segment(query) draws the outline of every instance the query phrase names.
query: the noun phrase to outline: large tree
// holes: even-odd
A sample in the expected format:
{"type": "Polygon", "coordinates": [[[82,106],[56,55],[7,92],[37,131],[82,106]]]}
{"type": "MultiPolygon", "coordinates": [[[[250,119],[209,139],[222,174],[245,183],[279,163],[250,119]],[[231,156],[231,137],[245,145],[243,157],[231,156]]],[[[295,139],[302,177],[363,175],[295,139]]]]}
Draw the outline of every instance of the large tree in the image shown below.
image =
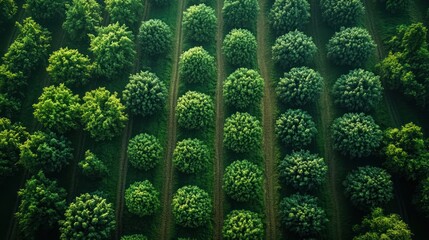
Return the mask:
{"type": "Polygon", "coordinates": [[[19,158],[20,152],[20,145],[25,142],[29,135],[25,127],[18,123],[13,123],[7,118],[0,118],[0,178],[12,175],[15,172],[19,158]]]}
{"type": "Polygon", "coordinates": [[[276,121],[275,131],[281,142],[294,149],[299,149],[306,146],[310,144],[317,133],[317,129],[315,124],[310,114],[303,110],[299,109],[288,109],[285,113],[281,114],[279,118],[276,121]]]}
{"type": "Polygon", "coordinates": [[[172,33],[170,27],[166,23],[161,20],[157,19],[151,19],[147,21],[143,21],[139,29],[138,39],[139,43],[142,47],[142,52],[151,56],[162,55],[166,53],[171,48],[172,40],[172,33]]]}
{"type": "Polygon", "coordinates": [[[139,169],[144,170],[149,170],[155,167],[160,161],[162,157],[163,148],[159,140],[155,136],[144,133],[141,133],[132,138],[129,142],[127,151],[129,160],[132,166],[139,169]]]}
{"type": "Polygon", "coordinates": [[[226,119],[224,127],[224,137],[223,142],[226,148],[235,152],[239,153],[248,152],[260,146],[260,143],[262,134],[262,130],[260,121],[255,117],[247,113],[243,113],[237,112],[231,116],[226,119]]]}
{"type": "Polygon", "coordinates": [[[126,189],[125,194],[125,204],[127,207],[128,211],[141,217],[152,215],[157,212],[160,206],[159,193],[152,184],[152,183],[147,180],[139,182],[134,182],[130,187],[126,189]]]}
{"type": "Polygon", "coordinates": [[[119,22],[120,24],[124,24],[133,30],[137,23],[144,7],[143,4],[144,0],[104,0],[106,6],[106,10],[109,14],[111,22],[119,22]]]}
{"type": "Polygon", "coordinates": [[[226,168],[223,178],[223,188],[228,196],[237,201],[240,202],[254,201],[258,199],[262,192],[262,188],[261,187],[263,178],[262,171],[257,165],[247,160],[238,160],[240,161],[235,161],[226,168]]]}
{"type": "Polygon", "coordinates": [[[72,0],[71,4],[66,4],[66,18],[63,24],[63,28],[73,40],[83,41],[88,42],[89,40],[88,34],[95,34],[96,28],[100,26],[102,20],[101,13],[101,7],[99,3],[95,0],[72,0]]]}
{"type": "Polygon", "coordinates": [[[30,15],[36,19],[37,20],[47,20],[45,21],[52,20],[58,18],[60,18],[64,16],[66,0],[25,0],[24,8],[28,9],[30,11],[30,15]]]}
{"type": "Polygon", "coordinates": [[[182,96],[178,98],[176,109],[176,113],[178,121],[179,126],[188,129],[200,129],[207,126],[213,122],[214,114],[214,108],[213,101],[210,96],[206,94],[193,91],[188,91],[182,96]]]}
{"type": "Polygon", "coordinates": [[[185,173],[195,173],[200,172],[208,166],[210,158],[210,153],[207,145],[203,144],[205,143],[200,140],[196,139],[185,139],[178,142],[173,153],[173,162],[179,171],[185,173]]]}
{"type": "Polygon", "coordinates": [[[225,37],[223,43],[222,50],[224,54],[227,61],[232,65],[236,67],[251,67],[254,65],[256,57],[257,43],[255,36],[248,30],[244,29],[232,29],[225,37]]]}
{"type": "Polygon", "coordinates": [[[356,25],[359,20],[361,19],[365,12],[364,3],[360,0],[321,0],[320,2],[321,6],[322,14],[323,19],[332,27],[337,28],[344,26],[348,27],[356,25]]]}
{"type": "Polygon", "coordinates": [[[214,36],[216,31],[217,20],[214,9],[204,4],[200,4],[198,5],[194,5],[189,7],[183,14],[183,26],[185,30],[187,37],[191,40],[198,42],[208,42],[214,40],[214,36]]]}
{"type": "Polygon", "coordinates": [[[245,210],[232,210],[226,217],[223,224],[222,233],[224,239],[231,240],[247,239],[258,240],[262,240],[264,235],[264,228],[262,218],[256,213],[251,211],[245,210]]]}
{"type": "Polygon", "coordinates": [[[216,68],[215,63],[214,57],[209,54],[204,48],[200,46],[201,47],[194,47],[188,50],[181,54],[179,64],[179,69],[181,80],[183,79],[186,83],[208,84],[212,83],[215,77],[216,68]]]}
{"type": "Polygon", "coordinates": [[[252,69],[243,68],[239,68],[229,75],[225,81],[223,87],[223,93],[225,98],[225,102],[229,105],[234,107],[238,109],[243,109],[249,107],[257,106],[260,102],[263,95],[264,84],[264,80],[258,72],[252,69]]]}
{"type": "Polygon", "coordinates": [[[269,15],[270,23],[277,35],[281,35],[299,28],[301,31],[305,24],[309,23],[310,17],[310,3],[306,0],[276,0],[271,8],[269,15]]]}
{"type": "Polygon", "coordinates": [[[252,28],[256,21],[259,9],[259,5],[257,0],[226,0],[222,9],[222,13],[224,17],[225,22],[230,29],[235,28],[248,28],[248,29],[252,28]]]}

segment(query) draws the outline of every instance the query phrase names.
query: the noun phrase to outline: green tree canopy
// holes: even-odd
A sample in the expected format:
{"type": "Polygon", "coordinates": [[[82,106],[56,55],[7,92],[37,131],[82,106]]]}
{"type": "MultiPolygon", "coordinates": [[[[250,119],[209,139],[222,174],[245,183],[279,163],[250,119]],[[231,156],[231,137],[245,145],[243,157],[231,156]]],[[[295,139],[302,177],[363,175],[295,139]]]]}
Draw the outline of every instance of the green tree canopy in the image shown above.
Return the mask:
{"type": "Polygon", "coordinates": [[[227,61],[232,65],[236,67],[253,67],[256,57],[257,46],[257,42],[255,37],[249,30],[243,29],[232,29],[225,37],[223,43],[222,50],[224,54],[227,61]]]}
{"type": "Polygon", "coordinates": [[[9,20],[16,14],[17,10],[17,5],[15,2],[15,0],[5,0],[0,2],[0,24],[2,24],[4,20],[9,20]]]}
{"type": "Polygon", "coordinates": [[[230,240],[249,239],[258,240],[262,240],[264,235],[264,228],[262,218],[256,213],[251,211],[245,210],[233,210],[227,215],[223,225],[222,232],[224,239],[230,240]]]}
{"type": "Polygon", "coordinates": [[[194,47],[181,54],[179,64],[180,77],[186,82],[191,83],[200,83],[198,84],[206,83],[210,83],[214,81],[216,69],[215,62],[215,58],[208,53],[203,47],[194,47]]]}
{"type": "Polygon", "coordinates": [[[256,21],[259,9],[259,5],[257,0],[225,0],[222,10],[222,13],[224,17],[224,21],[230,29],[235,28],[248,28],[246,29],[252,28],[256,21]]]}
{"type": "Polygon", "coordinates": [[[263,95],[264,84],[264,80],[258,72],[252,69],[243,68],[239,68],[229,75],[225,81],[223,87],[223,93],[227,104],[239,109],[243,109],[248,107],[257,106],[260,102],[263,95]]]}
{"type": "Polygon", "coordinates": [[[386,10],[390,13],[395,14],[403,12],[407,9],[409,4],[409,0],[385,0],[385,6],[386,10]]]}
{"type": "Polygon", "coordinates": [[[301,29],[309,22],[310,18],[310,3],[306,0],[276,0],[270,10],[269,17],[270,23],[275,32],[279,35],[282,35],[288,32],[297,29],[303,30],[301,29]]]}
{"type": "Polygon", "coordinates": [[[262,130],[260,121],[255,117],[247,113],[243,113],[237,112],[231,116],[226,119],[224,127],[224,137],[223,142],[226,148],[235,152],[239,153],[248,152],[255,149],[259,147],[262,135],[262,130]]]}
{"type": "Polygon", "coordinates": [[[127,152],[128,154],[128,158],[130,162],[133,167],[147,171],[153,168],[161,161],[163,149],[159,140],[154,136],[145,133],[141,133],[130,139],[127,152]]]}
{"type": "Polygon", "coordinates": [[[261,187],[263,178],[262,171],[256,164],[252,163],[247,160],[239,160],[235,161],[226,168],[223,178],[223,188],[228,196],[235,200],[239,202],[245,202],[254,200],[258,200],[258,199],[262,192],[262,188],[261,187]]]}
{"type": "Polygon", "coordinates": [[[143,5],[144,1],[140,0],[104,0],[106,5],[106,10],[109,14],[111,22],[119,22],[119,24],[124,24],[132,29],[136,26],[140,17],[140,12],[144,7],[143,5]]]}
{"type": "Polygon", "coordinates": [[[13,123],[7,118],[0,118],[0,178],[12,175],[15,171],[17,166],[16,165],[19,159],[20,153],[20,145],[24,143],[27,139],[30,136],[25,127],[18,123],[13,123]]]}
{"type": "Polygon", "coordinates": [[[89,177],[100,178],[105,176],[108,172],[108,170],[106,166],[103,162],[103,161],[99,159],[96,155],[89,150],[88,149],[85,153],[84,158],[78,164],[78,165],[81,169],[84,175],[89,177]]]}
{"type": "Polygon", "coordinates": [[[139,182],[134,182],[130,187],[126,189],[125,194],[125,204],[130,212],[137,215],[141,217],[152,215],[157,212],[160,207],[159,193],[152,184],[152,183],[147,180],[139,182]]]}
{"type": "Polygon", "coordinates": [[[195,139],[184,139],[184,140],[177,142],[175,149],[173,153],[173,162],[179,171],[185,173],[195,173],[200,172],[208,166],[210,158],[210,153],[208,147],[201,140],[195,139]]]}
{"type": "Polygon", "coordinates": [[[429,216],[429,177],[425,177],[427,178],[423,179],[418,188],[418,194],[416,199],[417,201],[418,206],[419,206],[421,211],[427,216],[429,216]]]}
{"type": "Polygon", "coordinates": [[[63,28],[73,40],[89,42],[88,34],[95,34],[96,28],[100,26],[102,20],[101,13],[101,7],[99,3],[95,0],[72,0],[71,4],[66,3],[66,18],[63,24],[63,28]]]}
{"type": "Polygon", "coordinates": [[[37,20],[52,20],[56,18],[60,18],[64,16],[66,0],[25,0],[25,4],[23,6],[24,8],[29,10],[32,17],[37,20]]]}
{"type": "Polygon", "coordinates": [[[192,91],[188,91],[182,96],[178,99],[176,108],[176,112],[179,126],[188,129],[200,129],[207,126],[213,122],[214,114],[214,108],[213,101],[210,96],[203,93],[192,91]]]}
{"type": "Polygon", "coordinates": [[[143,21],[139,29],[138,39],[139,43],[142,47],[142,51],[147,54],[152,56],[161,55],[165,54],[171,47],[172,43],[172,33],[170,27],[164,22],[158,19],[151,19],[147,21],[143,21]]]}
{"type": "Polygon", "coordinates": [[[217,20],[214,9],[204,4],[200,4],[198,5],[194,5],[189,7],[183,14],[183,26],[185,30],[187,37],[191,40],[198,42],[206,42],[213,41],[215,35],[217,24],[217,20]]]}
{"type": "Polygon", "coordinates": [[[288,109],[285,113],[281,114],[279,118],[276,120],[275,131],[281,142],[294,149],[299,149],[306,146],[310,144],[317,133],[316,126],[311,116],[306,111],[299,109],[288,109]]]}
{"type": "Polygon", "coordinates": [[[358,21],[362,18],[365,13],[364,3],[360,0],[321,0],[320,2],[321,6],[322,14],[323,19],[331,26],[335,28],[338,28],[343,26],[348,27],[356,25],[358,21]]]}
{"type": "Polygon", "coordinates": [[[149,239],[145,236],[141,234],[135,234],[131,235],[126,235],[121,237],[121,240],[147,240],[149,239]]]}

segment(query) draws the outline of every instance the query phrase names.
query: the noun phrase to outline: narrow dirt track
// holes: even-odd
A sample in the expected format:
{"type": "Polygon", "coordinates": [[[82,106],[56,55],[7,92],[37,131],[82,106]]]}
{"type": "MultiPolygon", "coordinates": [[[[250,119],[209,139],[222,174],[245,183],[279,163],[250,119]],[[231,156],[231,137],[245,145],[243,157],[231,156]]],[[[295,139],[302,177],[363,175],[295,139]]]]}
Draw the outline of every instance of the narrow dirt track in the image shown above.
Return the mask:
{"type": "Polygon", "coordinates": [[[164,180],[164,184],[162,198],[162,210],[160,232],[160,238],[158,239],[165,240],[170,239],[171,228],[171,218],[172,212],[171,208],[172,192],[173,170],[172,163],[173,153],[176,143],[177,121],[176,119],[175,108],[178,96],[179,80],[179,58],[182,50],[183,38],[182,23],[183,13],[185,6],[184,0],[180,0],[178,6],[178,13],[176,27],[176,32],[175,34],[176,38],[173,61],[173,66],[170,84],[168,107],[169,111],[168,122],[168,141],[165,159],[164,180]]]}

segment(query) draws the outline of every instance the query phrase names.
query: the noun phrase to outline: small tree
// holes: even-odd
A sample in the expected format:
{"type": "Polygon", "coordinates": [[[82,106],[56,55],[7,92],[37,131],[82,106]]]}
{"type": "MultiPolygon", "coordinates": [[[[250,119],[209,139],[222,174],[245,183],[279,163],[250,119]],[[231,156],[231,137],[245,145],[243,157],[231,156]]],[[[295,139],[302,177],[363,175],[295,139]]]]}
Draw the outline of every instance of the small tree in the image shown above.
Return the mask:
{"type": "Polygon", "coordinates": [[[158,164],[162,157],[162,153],[163,149],[158,139],[154,136],[144,133],[134,136],[129,142],[127,151],[128,155],[128,159],[133,167],[147,171],[153,168],[158,164]]]}
{"type": "Polygon", "coordinates": [[[66,208],[66,200],[67,192],[62,188],[58,187],[57,182],[49,179],[45,177],[44,173],[41,171],[26,181],[24,188],[23,188],[18,191],[18,195],[20,199],[18,210],[15,215],[18,221],[19,232],[24,236],[25,239],[33,239],[37,232],[41,227],[46,228],[51,228],[55,226],[58,220],[60,220],[66,208]]]}
{"type": "Polygon", "coordinates": [[[336,64],[342,66],[359,66],[363,65],[374,51],[376,46],[371,36],[367,30],[363,28],[355,27],[350,28],[341,28],[341,30],[335,33],[333,37],[329,41],[327,45],[327,54],[328,58],[332,60],[336,64]]]}
{"type": "Polygon", "coordinates": [[[377,167],[367,166],[365,167],[360,167],[349,174],[347,176],[343,184],[345,188],[345,192],[355,206],[364,209],[379,207],[383,206],[393,199],[393,183],[391,179],[391,175],[383,169],[377,167]]]}
{"type": "Polygon", "coordinates": [[[236,67],[252,67],[254,64],[256,56],[257,44],[255,36],[249,31],[244,29],[234,29],[226,35],[223,42],[222,50],[225,55],[226,60],[232,65],[236,67]]]}
{"type": "Polygon", "coordinates": [[[423,179],[418,188],[418,194],[416,199],[417,201],[417,203],[421,211],[427,216],[429,216],[429,177],[425,177],[427,178],[423,179]]]}
{"type": "Polygon", "coordinates": [[[257,200],[262,192],[261,188],[263,177],[261,169],[257,165],[246,160],[239,161],[235,161],[226,168],[225,173],[223,177],[223,188],[228,196],[235,200],[239,202],[245,202],[253,200],[257,200]]]}
{"type": "Polygon", "coordinates": [[[233,210],[227,215],[223,225],[222,232],[224,238],[229,240],[242,239],[249,239],[262,240],[264,235],[264,229],[263,222],[261,218],[258,214],[251,211],[245,210],[233,210]]]}
{"type": "Polygon", "coordinates": [[[213,100],[208,95],[201,93],[193,91],[189,91],[179,98],[177,103],[176,110],[178,121],[179,126],[188,129],[200,129],[207,126],[213,122],[214,114],[214,109],[213,100]]]}
{"type": "Polygon", "coordinates": [[[153,73],[146,71],[142,71],[135,74],[130,75],[129,79],[129,83],[125,87],[123,94],[124,104],[133,114],[145,116],[149,116],[162,109],[164,105],[167,98],[167,89],[164,83],[153,73]]]}
{"type": "Polygon", "coordinates": [[[185,173],[195,173],[200,172],[206,167],[209,162],[210,155],[208,147],[201,141],[197,139],[186,139],[177,143],[176,147],[173,153],[173,162],[179,171],[185,173]]]}
{"type": "Polygon", "coordinates": [[[278,35],[282,35],[288,32],[299,28],[301,31],[305,24],[309,23],[310,17],[310,5],[307,0],[276,0],[273,5],[270,11],[269,16],[270,21],[271,25],[274,30],[278,35]]]}
{"type": "Polygon", "coordinates": [[[387,11],[393,14],[397,14],[398,13],[403,12],[408,8],[409,0],[386,0],[385,2],[386,6],[385,6],[387,11]]]}
{"type": "Polygon", "coordinates": [[[375,108],[382,98],[383,88],[379,77],[375,75],[371,72],[360,69],[351,70],[348,74],[340,76],[334,84],[333,91],[336,103],[350,111],[369,111],[375,108]]]}
{"type": "Polygon", "coordinates": [[[68,0],[25,0],[25,5],[24,3],[23,7],[29,10],[31,14],[31,16],[35,18],[37,20],[52,20],[52,19],[64,16],[65,8],[65,4],[68,0]]]}
{"type": "Polygon", "coordinates": [[[189,7],[183,14],[183,26],[186,32],[189,39],[198,42],[208,42],[214,40],[214,36],[216,31],[217,20],[214,9],[204,4],[200,4],[198,5],[194,5],[189,7]]]}
{"type": "Polygon", "coordinates": [[[276,92],[280,100],[285,104],[300,107],[313,102],[316,101],[317,98],[322,89],[323,79],[319,73],[312,69],[305,67],[301,67],[297,68],[293,68],[288,72],[284,73],[284,76],[280,79],[278,84],[276,88],[276,92]]]}
{"type": "Polygon", "coordinates": [[[85,151],[85,155],[84,159],[79,162],[78,164],[82,171],[85,176],[91,177],[100,178],[108,174],[108,170],[104,163],[93,153],[89,150],[85,151]]]}
{"type": "Polygon", "coordinates": [[[187,227],[192,228],[200,227],[209,222],[211,216],[212,206],[211,199],[207,192],[196,186],[189,185],[179,188],[173,197],[172,204],[172,210],[176,223],[183,227],[187,227]]]}
{"type": "Polygon", "coordinates": [[[38,131],[28,137],[28,139],[20,146],[20,162],[29,172],[35,173],[41,170],[45,172],[59,172],[73,157],[73,150],[70,141],[63,136],[59,136],[52,132],[47,133],[38,131]]]}
{"type": "Polygon", "coordinates": [[[317,51],[317,48],[312,39],[312,38],[297,30],[295,30],[281,36],[276,39],[275,43],[272,48],[272,57],[275,62],[279,65],[284,68],[288,68],[300,66],[308,64],[313,57],[317,51]]]}
{"type": "Polygon", "coordinates": [[[170,27],[164,22],[160,20],[156,19],[150,19],[150,20],[142,22],[141,27],[140,25],[138,37],[139,43],[142,47],[142,51],[147,54],[152,56],[165,54],[171,47],[172,41],[172,33],[170,27]]]}
{"type": "Polygon", "coordinates": [[[365,12],[364,6],[361,0],[321,0],[320,2],[321,6],[322,14],[323,19],[332,27],[337,28],[344,26],[348,27],[356,25],[358,21],[362,18],[365,12]]]}
{"type": "Polygon", "coordinates": [[[124,24],[130,28],[134,28],[136,25],[140,17],[140,10],[144,8],[143,3],[145,1],[139,0],[105,0],[106,10],[109,14],[111,22],[119,22],[120,24],[124,24]]]}
{"type": "Polygon", "coordinates": [[[371,116],[367,116],[362,113],[347,113],[336,119],[332,125],[332,135],[334,148],[343,154],[353,157],[364,157],[368,156],[376,150],[380,145],[382,137],[382,132],[371,116]]]}
{"type": "Polygon", "coordinates": [[[226,119],[224,127],[224,137],[223,142],[226,148],[235,152],[241,153],[246,152],[253,150],[259,146],[262,134],[262,130],[261,126],[260,121],[253,116],[247,113],[243,113],[237,112],[231,116],[226,119]]]}
{"type": "Polygon", "coordinates": [[[248,107],[255,106],[259,104],[263,96],[264,80],[258,72],[254,70],[245,68],[239,68],[228,76],[223,86],[223,93],[225,98],[225,102],[230,105],[239,109],[243,109],[248,107]]]}
{"type": "Polygon", "coordinates": [[[2,24],[4,20],[9,20],[16,14],[17,10],[17,6],[15,2],[15,0],[5,0],[0,2],[0,24],[2,24]]]}
{"type": "Polygon", "coordinates": [[[84,102],[81,106],[82,112],[82,121],[85,126],[85,128],[96,141],[103,140],[108,140],[118,135],[125,126],[125,122],[128,120],[127,115],[124,111],[125,108],[117,97],[116,91],[112,94],[104,88],[99,88],[88,92],[87,92],[83,98],[84,102]]]}
{"type": "Polygon", "coordinates": [[[225,24],[226,22],[230,29],[235,28],[252,28],[256,21],[259,9],[258,0],[226,0],[222,9],[222,15],[223,13],[225,24]]]}
{"type": "Polygon", "coordinates": [[[210,83],[214,80],[216,68],[215,63],[215,59],[205,50],[201,47],[194,47],[182,53],[180,57],[179,66],[180,76],[185,82],[192,83],[210,83]]]}
{"type": "Polygon", "coordinates": [[[107,203],[107,200],[99,196],[86,193],[76,197],[75,201],[71,203],[66,211],[64,220],[59,220],[60,228],[60,240],[77,239],[106,239],[110,238],[111,233],[115,228],[115,217],[113,208],[111,203],[107,203]]]}
{"type": "Polygon", "coordinates": [[[283,143],[295,149],[298,149],[306,146],[310,144],[317,132],[316,126],[311,116],[305,111],[298,109],[289,109],[279,117],[276,121],[276,131],[277,135],[282,142],[283,143]]]}
{"type": "Polygon", "coordinates": [[[159,192],[155,189],[151,182],[147,180],[140,182],[134,182],[125,192],[125,204],[130,212],[137,215],[141,217],[152,215],[157,212],[160,206],[159,196],[159,192]]]}
{"type": "Polygon", "coordinates": [[[301,150],[299,151],[293,152],[285,157],[280,163],[278,169],[280,177],[289,185],[293,186],[297,190],[309,191],[314,190],[321,186],[325,182],[326,176],[328,172],[328,167],[323,158],[320,157],[316,154],[311,154],[309,151],[301,150]]]}
{"type": "Polygon", "coordinates": [[[102,20],[101,13],[101,8],[99,3],[95,0],[72,0],[71,4],[66,3],[66,18],[63,24],[63,28],[73,40],[88,42],[89,40],[88,34],[95,34],[96,28],[100,26],[102,20]]]}
{"type": "Polygon", "coordinates": [[[317,198],[309,195],[294,194],[289,197],[283,199],[280,204],[280,216],[282,224],[290,231],[295,233],[301,236],[305,236],[317,234],[324,230],[328,221],[325,211],[320,207],[319,207],[317,198]]]}

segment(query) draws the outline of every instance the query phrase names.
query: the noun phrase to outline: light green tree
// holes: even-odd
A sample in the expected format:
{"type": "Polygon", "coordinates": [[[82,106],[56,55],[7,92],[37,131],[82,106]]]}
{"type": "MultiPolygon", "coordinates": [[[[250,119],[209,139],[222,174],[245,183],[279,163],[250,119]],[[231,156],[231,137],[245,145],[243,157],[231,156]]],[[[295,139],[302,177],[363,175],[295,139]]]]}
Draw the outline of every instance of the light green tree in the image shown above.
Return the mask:
{"type": "Polygon", "coordinates": [[[224,137],[223,142],[226,148],[235,152],[239,153],[248,152],[255,149],[259,147],[262,135],[262,130],[260,121],[253,116],[248,113],[243,113],[237,112],[231,116],[226,119],[224,127],[224,137]]]}

